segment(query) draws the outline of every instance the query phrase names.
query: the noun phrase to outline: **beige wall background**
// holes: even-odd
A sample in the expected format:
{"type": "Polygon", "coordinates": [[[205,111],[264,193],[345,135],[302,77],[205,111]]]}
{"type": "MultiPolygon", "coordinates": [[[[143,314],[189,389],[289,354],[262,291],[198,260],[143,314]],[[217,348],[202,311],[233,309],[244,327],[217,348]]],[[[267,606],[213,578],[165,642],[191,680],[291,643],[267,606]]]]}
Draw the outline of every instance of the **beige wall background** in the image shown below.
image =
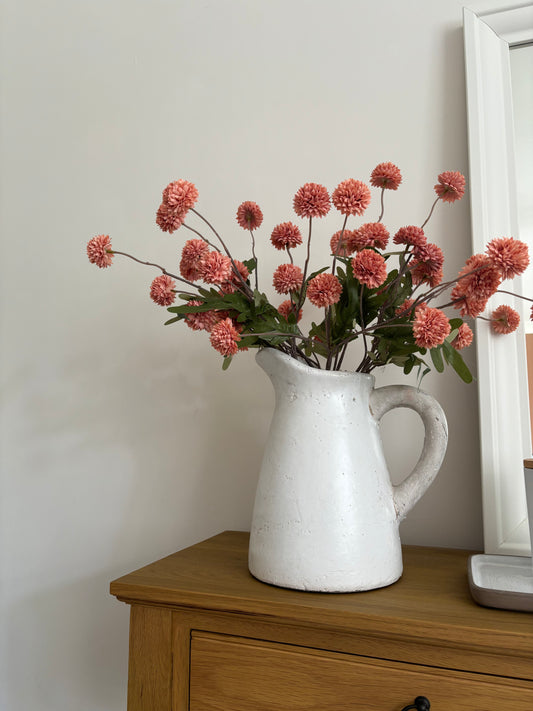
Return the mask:
{"type": "MultiPolygon", "coordinates": [[[[388,200],[386,225],[420,224],[429,210],[437,175],[445,169],[468,173],[461,1],[453,1],[271,0],[268,4],[247,0],[48,0],[2,0],[0,178],[2,241],[0,544],[2,597],[0,707],[10,711],[116,711],[126,707],[128,608],[107,595],[110,579],[225,529],[248,529],[259,465],[273,405],[271,387],[250,352],[239,357],[225,374],[205,335],[193,333],[180,324],[163,328],[166,312],[148,299],[149,284],[157,272],[119,259],[106,271],[88,264],[84,245],[94,234],[110,233],[115,248],[175,267],[186,234],[161,234],[153,221],[163,187],[179,176],[193,181],[200,190],[199,208],[227,237],[238,256],[247,248],[246,236],[233,220],[237,206],[246,199],[260,203],[266,219],[258,238],[264,289],[271,294],[271,274],[280,259],[267,242],[272,226],[291,217],[292,195],[308,180],[334,187],[347,176],[367,180],[375,164],[390,160],[402,168],[404,183],[388,200]]],[[[480,549],[482,541],[476,388],[449,374],[427,377],[423,387],[439,399],[449,418],[450,448],[439,478],[402,526],[403,542],[480,549]]],[[[439,205],[427,233],[446,252],[446,275],[453,277],[471,251],[468,198],[456,205],[439,205]]],[[[402,476],[416,459],[421,434],[417,420],[409,414],[389,415],[382,428],[394,478],[402,476]]],[[[329,237],[338,227],[329,222],[314,233],[313,266],[325,260],[329,237]]],[[[399,370],[379,375],[379,383],[405,382],[399,370]]],[[[469,3],[476,11],[498,6],[498,1],[469,3]]],[[[369,220],[377,215],[375,204],[366,212],[369,220]]],[[[473,350],[466,358],[475,367],[473,350]]]]}

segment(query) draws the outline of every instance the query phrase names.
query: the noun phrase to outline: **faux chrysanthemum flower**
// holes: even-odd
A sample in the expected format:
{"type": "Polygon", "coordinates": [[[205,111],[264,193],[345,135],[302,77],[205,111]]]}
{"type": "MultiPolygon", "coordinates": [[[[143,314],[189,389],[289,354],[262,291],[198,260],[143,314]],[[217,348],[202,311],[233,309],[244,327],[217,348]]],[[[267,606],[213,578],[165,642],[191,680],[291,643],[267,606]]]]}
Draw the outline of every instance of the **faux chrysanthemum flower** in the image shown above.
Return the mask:
{"type": "MultiPolygon", "coordinates": [[[[213,310],[191,313],[186,315],[185,320],[186,325],[193,330],[199,331],[200,330],[204,330],[210,332],[214,326],[221,320],[220,314],[213,310]]],[[[199,306],[203,305],[203,301],[191,299],[186,303],[190,306],[199,306]]]]}
{"type": "Polygon", "coordinates": [[[402,176],[399,168],[390,162],[385,162],[379,164],[371,173],[370,181],[371,185],[378,188],[382,188],[396,190],[402,181],[402,176]]]}
{"type": "Polygon", "coordinates": [[[303,274],[301,268],[292,264],[281,264],[275,271],[273,277],[273,285],[276,291],[281,294],[287,294],[301,289],[303,280],[303,274]]]}
{"type": "Polygon", "coordinates": [[[426,283],[432,288],[440,284],[443,277],[443,272],[444,256],[442,250],[435,244],[428,243],[423,245],[415,247],[413,251],[414,259],[411,266],[411,272],[412,280],[414,284],[426,283]]]}
{"type": "Polygon", "coordinates": [[[150,296],[155,303],[161,306],[170,306],[175,300],[176,295],[174,290],[176,283],[172,278],[165,274],[163,274],[153,279],[150,289],[150,296]]]}
{"type": "Polygon", "coordinates": [[[438,176],[438,182],[434,187],[436,193],[441,200],[448,202],[455,202],[463,197],[465,190],[465,178],[460,172],[454,171],[445,171],[438,176]]]}
{"type": "Polygon", "coordinates": [[[200,269],[202,264],[202,260],[206,257],[209,251],[209,246],[203,239],[191,239],[186,242],[182,250],[180,263],[179,267],[181,276],[190,281],[194,281],[200,278],[200,269]]]}
{"type": "Polygon", "coordinates": [[[345,215],[362,215],[370,203],[371,198],[371,194],[367,185],[361,181],[350,178],[342,182],[337,186],[332,194],[332,202],[338,211],[345,215]]]}
{"type": "Polygon", "coordinates": [[[249,277],[249,271],[245,264],[240,261],[235,259],[234,262],[235,268],[232,264],[232,271],[230,279],[223,282],[220,286],[223,293],[234,293],[238,288],[242,286],[243,281],[246,282],[249,277]],[[234,271],[236,267],[238,274],[234,271]]]}
{"type": "Polygon", "coordinates": [[[431,349],[443,343],[446,338],[450,333],[451,329],[448,319],[445,313],[439,309],[426,306],[422,306],[415,309],[415,318],[413,324],[413,333],[415,338],[415,342],[419,347],[424,348],[431,349]]]}
{"type": "MultiPolygon", "coordinates": [[[[289,315],[292,313],[296,313],[296,306],[289,300],[284,300],[278,307],[278,311],[284,318],[288,320],[289,315]]],[[[302,317],[302,312],[301,308],[298,312],[296,319],[298,323],[302,317]]]]}
{"type": "Polygon", "coordinates": [[[199,195],[197,188],[193,183],[183,179],[178,180],[170,183],[163,191],[163,204],[166,204],[172,210],[178,213],[184,218],[186,214],[195,204],[199,195]]]}
{"type": "Polygon", "coordinates": [[[174,233],[183,223],[184,219],[184,215],[177,210],[173,209],[166,203],[162,203],[157,210],[156,219],[157,224],[163,232],[174,233]]]}
{"type": "Polygon", "coordinates": [[[360,283],[365,285],[370,288],[375,288],[383,284],[387,277],[387,271],[385,259],[382,255],[370,249],[362,249],[351,261],[352,268],[354,276],[360,283]]]}
{"type": "Polygon", "coordinates": [[[480,315],[485,308],[487,301],[497,290],[501,283],[501,273],[488,256],[481,254],[475,254],[468,259],[456,279],[456,283],[451,292],[451,298],[455,308],[460,309],[461,315],[468,315],[474,318],[480,315]]]}
{"type": "Polygon", "coordinates": [[[294,212],[300,217],[308,218],[325,216],[330,211],[330,198],[327,189],[322,185],[315,183],[305,183],[297,192],[293,201],[294,212]]]}
{"type": "Polygon", "coordinates": [[[338,302],[342,292],[342,286],[338,278],[334,275],[330,273],[320,273],[310,280],[307,287],[307,297],[313,304],[319,307],[326,307],[338,302]]]}
{"type": "Polygon", "coordinates": [[[261,210],[257,203],[250,201],[244,201],[239,207],[236,215],[238,224],[244,229],[249,230],[254,230],[260,227],[263,220],[263,215],[261,210]]]}
{"type": "Polygon", "coordinates": [[[423,229],[417,226],[410,225],[400,228],[393,237],[393,242],[396,244],[403,244],[417,247],[421,247],[428,242],[423,229]]]}
{"type": "Polygon", "coordinates": [[[505,237],[492,239],[487,246],[486,252],[493,263],[497,266],[501,273],[503,279],[510,279],[524,272],[529,264],[529,256],[527,244],[521,241],[505,237]]]}
{"type": "Polygon", "coordinates": [[[385,249],[388,243],[389,237],[389,232],[383,224],[379,222],[373,222],[364,224],[358,228],[356,239],[358,243],[367,247],[373,247],[377,249],[385,249]]]}
{"type": "Polygon", "coordinates": [[[90,240],[87,245],[87,254],[90,262],[101,268],[109,267],[112,263],[113,257],[111,242],[109,235],[98,235],[90,240]]]}
{"type": "Polygon", "coordinates": [[[335,256],[346,257],[351,256],[355,250],[353,243],[353,231],[347,230],[339,230],[331,237],[330,244],[331,253],[335,256]]]}
{"type": "Polygon", "coordinates": [[[415,304],[415,299],[406,298],[397,308],[396,306],[395,312],[396,316],[403,317],[410,317],[412,313],[413,308],[415,304]]]}
{"type": "Polygon", "coordinates": [[[494,310],[491,315],[491,325],[494,332],[498,334],[508,334],[516,330],[520,323],[520,317],[518,313],[508,305],[501,305],[494,310]]]}
{"type": "Polygon", "coordinates": [[[285,222],[275,226],[271,234],[271,241],[274,247],[279,250],[282,250],[296,247],[302,243],[302,236],[298,227],[291,222],[285,222]]]}
{"type": "Polygon", "coordinates": [[[466,347],[470,346],[473,340],[473,333],[470,327],[465,323],[464,323],[459,327],[457,335],[450,344],[457,350],[460,350],[466,347]]]}
{"type": "Polygon", "coordinates": [[[231,278],[232,274],[232,266],[230,258],[217,251],[212,251],[203,257],[199,266],[199,272],[201,277],[206,283],[215,284],[221,284],[231,278]]]}
{"type": "Polygon", "coordinates": [[[230,318],[226,318],[213,326],[210,335],[210,343],[216,350],[224,356],[231,356],[236,354],[238,350],[238,343],[241,337],[238,331],[230,318]]]}

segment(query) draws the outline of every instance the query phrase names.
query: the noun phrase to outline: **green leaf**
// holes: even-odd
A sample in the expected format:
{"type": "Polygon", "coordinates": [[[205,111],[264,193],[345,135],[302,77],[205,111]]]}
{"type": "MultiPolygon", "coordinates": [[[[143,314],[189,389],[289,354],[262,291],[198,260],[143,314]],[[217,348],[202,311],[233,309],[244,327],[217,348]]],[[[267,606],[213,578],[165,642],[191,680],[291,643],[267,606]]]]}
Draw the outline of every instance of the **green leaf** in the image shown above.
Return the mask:
{"type": "Polygon", "coordinates": [[[465,383],[470,383],[473,381],[473,377],[468,367],[459,352],[448,343],[445,341],[442,346],[444,357],[447,362],[456,372],[465,383]]]}
{"type": "Polygon", "coordinates": [[[444,364],[441,351],[442,350],[438,347],[430,349],[430,354],[433,364],[438,372],[441,373],[444,371],[444,364]]]}
{"type": "Polygon", "coordinates": [[[223,362],[222,365],[222,370],[224,371],[228,369],[232,361],[232,356],[224,356],[223,362]]]}
{"type": "Polygon", "coordinates": [[[176,322],[182,320],[182,317],[178,316],[168,320],[164,323],[164,325],[168,325],[176,322]]]}

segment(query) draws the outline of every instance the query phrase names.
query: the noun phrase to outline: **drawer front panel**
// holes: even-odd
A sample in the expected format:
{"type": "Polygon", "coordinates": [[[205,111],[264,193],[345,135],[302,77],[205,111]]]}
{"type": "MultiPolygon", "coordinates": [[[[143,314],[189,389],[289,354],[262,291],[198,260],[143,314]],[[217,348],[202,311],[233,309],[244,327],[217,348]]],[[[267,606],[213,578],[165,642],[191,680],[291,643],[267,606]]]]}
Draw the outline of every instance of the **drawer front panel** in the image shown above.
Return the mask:
{"type": "Polygon", "coordinates": [[[531,711],[533,707],[533,684],[529,682],[509,681],[499,678],[383,661],[240,638],[199,632],[193,632],[191,644],[190,694],[190,711],[334,711],[399,711],[421,694],[430,699],[431,711],[501,711],[508,708],[517,711],[531,711]]]}

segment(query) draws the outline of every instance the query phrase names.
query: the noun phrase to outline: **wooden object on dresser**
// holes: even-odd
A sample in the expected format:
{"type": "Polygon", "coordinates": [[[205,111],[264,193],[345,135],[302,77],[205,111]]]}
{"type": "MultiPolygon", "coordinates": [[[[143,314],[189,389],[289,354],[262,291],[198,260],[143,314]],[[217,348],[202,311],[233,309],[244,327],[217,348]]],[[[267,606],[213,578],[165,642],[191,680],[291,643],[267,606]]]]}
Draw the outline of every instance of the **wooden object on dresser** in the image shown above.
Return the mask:
{"type": "Polygon", "coordinates": [[[429,699],[432,711],[533,711],[533,615],[480,607],[471,599],[467,578],[468,551],[404,546],[404,576],[390,587],[354,594],[309,593],[278,588],[256,581],[247,570],[248,533],[225,532],[115,580],[111,585],[111,594],[131,605],[128,694],[128,711],[399,711],[422,695],[429,699]]]}

